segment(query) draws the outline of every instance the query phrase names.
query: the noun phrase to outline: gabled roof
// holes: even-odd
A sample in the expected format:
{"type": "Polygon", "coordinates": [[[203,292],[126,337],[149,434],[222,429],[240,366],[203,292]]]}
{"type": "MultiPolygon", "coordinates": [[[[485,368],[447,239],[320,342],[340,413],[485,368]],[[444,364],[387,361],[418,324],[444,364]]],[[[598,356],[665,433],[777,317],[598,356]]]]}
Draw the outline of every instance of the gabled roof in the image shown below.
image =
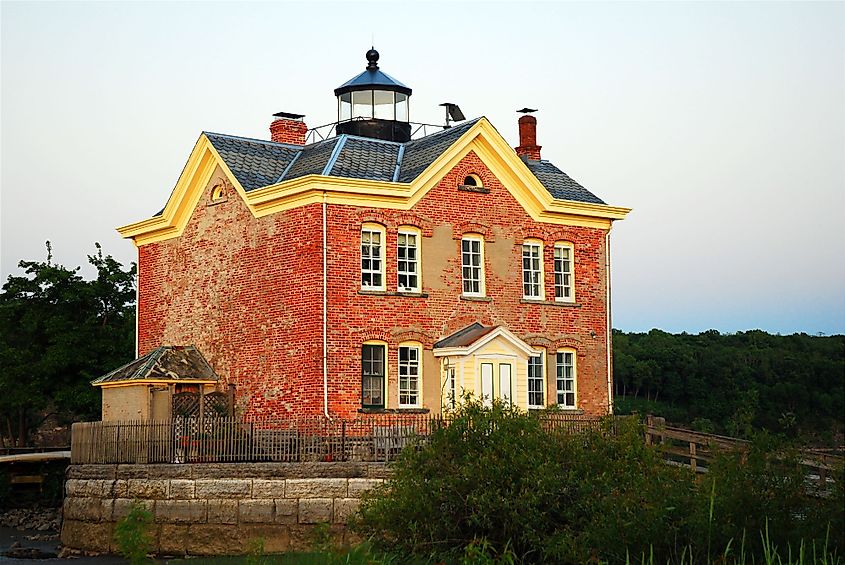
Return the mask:
{"type": "MultiPolygon", "coordinates": [[[[393,142],[344,134],[302,147],[268,141],[204,132],[207,137],[246,192],[277,183],[310,175],[317,175],[408,183],[415,179],[481,118],[477,118],[430,135],[401,144],[393,142]]],[[[548,161],[526,161],[527,166],[554,199],[601,204],[605,203],[548,161]]]]}
{"type": "Polygon", "coordinates": [[[343,134],[305,147],[203,132],[200,136],[164,209],[153,217],[119,228],[121,235],[141,245],[180,236],[207,186],[220,168],[256,218],[305,205],[320,202],[335,204],[409,210],[450,171],[456,162],[473,151],[534,220],[551,224],[609,229],[612,221],[625,218],[631,209],[607,205],[547,161],[522,161],[489,121],[482,117],[416,140],[399,143],[343,134]]]}
{"type": "Polygon", "coordinates": [[[103,386],[131,382],[136,383],[177,382],[212,383],[220,380],[219,378],[200,352],[194,345],[189,346],[161,346],[147,354],[132,361],[90,382],[94,386],[103,386]]]}
{"type": "Polygon", "coordinates": [[[455,355],[462,356],[471,354],[493,340],[500,338],[511,344],[514,349],[520,350],[526,355],[530,356],[536,354],[533,348],[503,326],[485,326],[476,322],[440,340],[433,345],[433,352],[436,357],[455,355]]]}

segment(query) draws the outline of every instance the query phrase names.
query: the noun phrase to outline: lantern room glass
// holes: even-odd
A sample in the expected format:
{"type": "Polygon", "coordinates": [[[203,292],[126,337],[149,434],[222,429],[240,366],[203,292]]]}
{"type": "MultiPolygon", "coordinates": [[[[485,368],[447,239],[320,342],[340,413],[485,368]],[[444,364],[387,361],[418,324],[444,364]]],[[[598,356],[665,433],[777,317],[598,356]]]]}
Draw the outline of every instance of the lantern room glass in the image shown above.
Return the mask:
{"type": "Polygon", "coordinates": [[[341,122],[359,118],[366,119],[372,118],[405,122],[409,121],[409,95],[391,91],[379,90],[362,90],[338,95],[338,121],[341,122]]]}

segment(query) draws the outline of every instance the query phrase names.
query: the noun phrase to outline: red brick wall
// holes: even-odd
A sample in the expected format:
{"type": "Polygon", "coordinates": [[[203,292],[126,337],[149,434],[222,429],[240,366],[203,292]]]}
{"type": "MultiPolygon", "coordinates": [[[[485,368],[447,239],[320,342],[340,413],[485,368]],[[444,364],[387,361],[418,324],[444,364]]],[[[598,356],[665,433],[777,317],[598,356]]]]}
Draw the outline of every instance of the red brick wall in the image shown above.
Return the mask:
{"type": "MultiPolygon", "coordinates": [[[[439,339],[475,321],[504,326],[533,345],[547,347],[550,353],[561,347],[577,348],[579,408],[596,415],[607,412],[607,389],[604,230],[535,223],[473,152],[469,154],[409,212],[335,205],[329,206],[329,337],[330,411],[348,414],[360,408],[360,344],[367,339],[381,339],[388,342],[388,373],[397,374],[399,342],[407,340],[421,341],[427,350],[439,339]],[[386,226],[386,293],[396,292],[396,235],[399,225],[417,225],[425,237],[450,229],[452,249],[436,280],[423,279],[423,291],[428,298],[360,295],[360,227],[363,222],[376,222],[386,226]],[[521,242],[528,237],[545,241],[545,299],[554,301],[553,248],[555,241],[570,240],[575,248],[575,293],[577,306],[522,303],[521,242]],[[461,301],[460,236],[467,232],[485,233],[486,295],[493,298],[492,302],[461,301]],[[456,190],[470,172],[478,175],[489,194],[456,190]]],[[[428,274],[431,258],[422,254],[423,274],[428,274]]],[[[388,386],[388,399],[397,392],[388,386]]]]}
{"type": "MultiPolygon", "coordinates": [[[[419,340],[427,350],[439,339],[475,321],[503,325],[530,344],[549,348],[576,347],[579,408],[596,415],[607,411],[604,230],[536,223],[473,153],[469,154],[409,211],[328,205],[329,388],[330,412],[340,415],[356,414],[361,402],[361,343],[372,338],[388,342],[389,373],[396,375],[398,342],[419,340]],[[360,229],[362,222],[376,222],[386,226],[386,293],[396,292],[396,231],[401,224],[421,227],[425,249],[438,242],[445,263],[438,265],[433,257],[422,255],[424,297],[360,295],[360,229]],[[545,241],[546,300],[554,300],[553,242],[566,239],[575,245],[575,306],[522,303],[521,244],[526,237],[545,241]],[[485,234],[486,293],[492,302],[461,301],[460,236],[469,232],[485,234]],[[478,174],[489,194],[456,190],[468,173],[478,174]]],[[[251,414],[314,413],[322,412],[322,300],[321,205],[314,204],[255,220],[238,195],[230,188],[227,201],[212,205],[207,190],[181,237],[140,247],[139,326],[140,355],[161,344],[196,344],[223,379],[236,384],[239,401],[251,414]]],[[[387,398],[395,398],[396,391],[390,386],[387,398]]]]}
{"type": "Polygon", "coordinates": [[[313,413],[322,412],[321,303],[320,281],[314,273],[321,273],[320,205],[311,205],[255,220],[240,197],[229,187],[226,201],[209,206],[211,181],[181,237],[139,247],[139,351],[141,355],[160,345],[196,345],[224,381],[237,384],[238,403],[254,414],[274,414],[294,411],[313,413]]]}

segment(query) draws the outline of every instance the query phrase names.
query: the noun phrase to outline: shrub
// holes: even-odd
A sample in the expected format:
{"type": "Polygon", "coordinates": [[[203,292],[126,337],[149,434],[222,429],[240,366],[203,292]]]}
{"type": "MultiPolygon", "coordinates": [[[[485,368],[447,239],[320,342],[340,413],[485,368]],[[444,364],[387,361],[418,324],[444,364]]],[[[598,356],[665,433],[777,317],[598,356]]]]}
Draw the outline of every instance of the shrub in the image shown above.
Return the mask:
{"type": "Polygon", "coordinates": [[[153,521],[153,515],[147,508],[135,500],[130,507],[128,514],[115,524],[114,537],[120,555],[129,560],[132,565],[137,565],[147,561],[147,555],[152,549],[152,540],[150,532],[153,521]]]}

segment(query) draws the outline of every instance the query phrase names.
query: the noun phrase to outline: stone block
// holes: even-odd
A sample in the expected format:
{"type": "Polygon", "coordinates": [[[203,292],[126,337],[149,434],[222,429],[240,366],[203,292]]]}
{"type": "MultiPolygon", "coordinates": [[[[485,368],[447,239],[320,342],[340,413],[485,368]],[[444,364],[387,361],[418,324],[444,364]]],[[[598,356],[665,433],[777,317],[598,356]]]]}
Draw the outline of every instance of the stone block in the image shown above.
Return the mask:
{"type": "Polygon", "coordinates": [[[127,497],[130,498],[159,500],[166,497],[168,481],[164,479],[127,479],[127,497]]]}
{"type": "Polygon", "coordinates": [[[75,520],[64,520],[62,527],[61,540],[63,545],[71,548],[99,552],[108,552],[112,544],[113,523],[107,522],[94,523],[75,520]]]}
{"type": "Polygon", "coordinates": [[[66,496],[85,497],[91,497],[100,498],[104,496],[106,488],[110,488],[113,481],[100,479],[71,479],[65,482],[66,496]]]}
{"type": "Polygon", "coordinates": [[[285,498],[339,498],[347,496],[347,479],[333,478],[316,478],[312,479],[290,479],[286,480],[285,498]]]}
{"type": "Polygon", "coordinates": [[[136,503],[142,506],[147,510],[155,514],[155,500],[144,500],[140,499],[136,500],[125,498],[119,498],[114,500],[112,516],[112,520],[116,521],[126,516],[129,512],[133,504],[136,503]]]}
{"type": "Polygon", "coordinates": [[[200,524],[190,526],[187,544],[187,552],[192,555],[233,555],[245,553],[247,539],[239,527],[219,524],[200,524]]]}
{"type": "Polygon", "coordinates": [[[207,522],[207,501],[203,500],[163,500],[157,502],[155,512],[156,522],[170,523],[201,524],[207,522]]]}
{"type": "Polygon", "coordinates": [[[296,524],[298,521],[298,514],[299,504],[297,499],[275,499],[275,522],[281,524],[296,524]]]}
{"type": "Polygon", "coordinates": [[[258,500],[248,499],[239,501],[239,522],[244,523],[264,523],[266,524],[273,523],[275,504],[273,500],[258,500]]]}
{"type": "Polygon", "coordinates": [[[353,478],[348,480],[348,497],[360,497],[365,492],[383,483],[383,479],[353,478]]]}
{"type": "Polygon", "coordinates": [[[231,499],[226,499],[222,500],[208,500],[208,524],[236,524],[238,521],[238,501],[231,499]]]}
{"type": "MultiPolygon", "coordinates": [[[[289,527],[290,544],[289,551],[313,551],[315,532],[315,525],[294,525],[289,527]]],[[[330,538],[335,545],[342,545],[345,527],[336,525],[330,525],[328,532],[330,538]]]]}
{"type": "Polygon", "coordinates": [[[128,481],[125,479],[119,479],[115,480],[112,488],[112,494],[114,498],[129,498],[128,487],[128,481]]]}
{"type": "Polygon", "coordinates": [[[266,499],[285,498],[285,479],[253,479],[252,492],[252,498],[259,499],[266,499]]]}
{"type": "Polygon", "coordinates": [[[360,499],[356,498],[339,498],[333,500],[333,523],[338,524],[346,524],[351,516],[358,512],[360,504],[360,499]]]}
{"type": "Polygon", "coordinates": [[[299,500],[298,521],[301,524],[315,524],[324,522],[329,523],[332,519],[333,502],[331,498],[303,498],[299,500]]]}
{"type": "Polygon", "coordinates": [[[195,481],[188,479],[171,479],[169,482],[169,489],[167,494],[167,498],[172,499],[193,499],[195,491],[195,481]]]}
{"type": "Polygon", "coordinates": [[[158,552],[164,555],[186,555],[188,551],[189,535],[189,527],[185,525],[161,524],[158,528],[158,552]]]}
{"type": "Polygon", "coordinates": [[[254,544],[259,540],[263,540],[264,550],[265,553],[280,553],[288,551],[290,547],[290,536],[287,526],[279,525],[245,525],[241,527],[241,536],[245,543],[243,549],[246,552],[250,550],[250,544],[254,544]]]}
{"type": "MultiPolygon", "coordinates": [[[[66,498],[63,505],[63,518],[67,520],[73,520],[89,522],[97,522],[103,519],[103,499],[84,497],[74,497],[66,498]]],[[[109,515],[107,519],[111,519],[111,513],[109,508],[109,515]]]]}
{"type": "Polygon", "coordinates": [[[241,499],[250,497],[252,485],[252,481],[248,479],[197,479],[195,482],[195,496],[199,499],[241,499]]]}
{"type": "Polygon", "coordinates": [[[121,479],[171,479],[182,478],[187,479],[191,478],[191,465],[157,464],[122,464],[117,466],[116,478],[121,479]]]}
{"type": "Polygon", "coordinates": [[[91,464],[89,465],[73,465],[69,466],[66,475],[68,479],[116,479],[116,465],[105,465],[91,464]]]}

